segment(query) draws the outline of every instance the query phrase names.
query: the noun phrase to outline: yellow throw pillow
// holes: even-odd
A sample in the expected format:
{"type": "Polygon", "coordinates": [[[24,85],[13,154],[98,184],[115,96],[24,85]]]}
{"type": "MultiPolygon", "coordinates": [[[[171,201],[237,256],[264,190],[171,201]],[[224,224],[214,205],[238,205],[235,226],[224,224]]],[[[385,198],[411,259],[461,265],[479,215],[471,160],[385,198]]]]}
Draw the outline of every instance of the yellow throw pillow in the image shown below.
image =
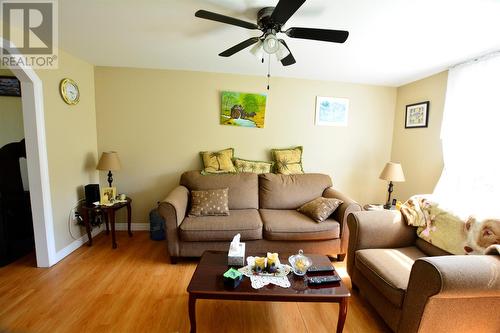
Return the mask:
{"type": "Polygon", "coordinates": [[[223,150],[211,152],[210,151],[200,152],[200,153],[204,167],[202,174],[211,174],[228,173],[232,173],[237,172],[233,164],[232,159],[234,155],[234,148],[228,148],[223,150]]]}
{"type": "Polygon", "coordinates": [[[188,215],[193,217],[200,216],[225,216],[229,215],[228,200],[228,187],[223,189],[209,190],[191,191],[191,208],[188,215]]]}
{"type": "Polygon", "coordinates": [[[239,172],[247,172],[260,174],[265,173],[271,173],[272,171],[273,162],[257,161],[247,160],[236,158],[233,160],[235,168],[239,172]]]}
{"type": "Polygon", "coordinates": [[[303,149],[301,145],[297,147],[288,149],[272,149],[272,155],[275,163],[275,167],[276,173],[288,175],[291,174],[300,174],[304,173],[302,165],[302,155],[303,149]]]}
{"type": "Polygon", "coordinates": [[[306,203],[296,210],[317,222],[322,222],[328,218],[344,201],[338,199],[332,198],[319,197],[307,203],[306,203]]]}

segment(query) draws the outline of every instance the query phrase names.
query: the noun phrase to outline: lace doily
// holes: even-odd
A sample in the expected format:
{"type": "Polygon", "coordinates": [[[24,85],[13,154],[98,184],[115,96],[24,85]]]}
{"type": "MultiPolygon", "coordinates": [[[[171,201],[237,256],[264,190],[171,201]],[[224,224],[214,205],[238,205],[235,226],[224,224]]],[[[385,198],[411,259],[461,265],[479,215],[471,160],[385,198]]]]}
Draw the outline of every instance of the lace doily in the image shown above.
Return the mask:
{"type": "Polygon", "coordinates": [[[238,269],[242,274],[250,278],[251,282],[251,286],[255,289],[259,289],[269,284],[273,284],[285,288],[287,288],[291,286],[290,282],[287,276],[292,270],[291,266],[283,264],[279,265],[276,273],[255,273],[252,268],[253,266],[253,257],[248,257],[247,260],[248,265],[238,269]]]}
{"type": "Polygon", "coordinates": [[[276,276],[266,276],[252,275],[254,276],[250,276],[251,284],[251,286],[255,289],[259,289],[269,284],[273,284],[284,288],[289,288],[291,285],[289,280],[286,276],[282,277],[276,276]]]}

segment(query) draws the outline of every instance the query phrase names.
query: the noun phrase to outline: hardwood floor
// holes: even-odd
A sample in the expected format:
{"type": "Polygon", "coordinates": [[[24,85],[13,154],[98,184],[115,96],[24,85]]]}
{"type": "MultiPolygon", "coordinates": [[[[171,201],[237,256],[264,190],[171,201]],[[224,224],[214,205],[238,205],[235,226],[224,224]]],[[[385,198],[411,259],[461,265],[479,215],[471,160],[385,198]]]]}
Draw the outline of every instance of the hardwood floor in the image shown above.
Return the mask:
{"type": "MultiPolygon", "coordinates": [[[[49,269],[34,268],[35,262],[34,256],[27,257],[0,269],[0,332],[189,332],[187,286],[196,266],[196,261],[182,261],[176,265],[169,264],[165,243],[150,241],[148,232],[134,232],[133,238],[128,238],[126,232],[117,232],[118,249],[112,250],[110,236],[98,235],[92,247],[83,246],[55,266],[49,269]]],[[[199,300],[197,304],[198,332],[331,332],[336,328],[338,304],[306,303],[272,303],[199,300]]],[[[369,305],[355,291],[351,298],[344,332],[388,332],[387,328],[369,305]]],[[[343,263],[334,263],[346,282],[350,285],[343,263]]]]}

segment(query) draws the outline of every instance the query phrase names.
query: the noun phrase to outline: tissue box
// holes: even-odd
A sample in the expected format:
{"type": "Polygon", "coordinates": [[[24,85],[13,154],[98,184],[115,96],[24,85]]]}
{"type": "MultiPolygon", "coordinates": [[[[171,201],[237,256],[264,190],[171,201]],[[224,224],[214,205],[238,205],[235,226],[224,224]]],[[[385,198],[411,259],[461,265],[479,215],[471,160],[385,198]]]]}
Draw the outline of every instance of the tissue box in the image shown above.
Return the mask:
{"type": "Polygon", "coordinates": [[[228,265],[231,266],[244,266],[245,264],[245,243],[241,243],[237,244],[240,245],[235,249],[231,249],[231,246],[228,253],[228,265]]]}

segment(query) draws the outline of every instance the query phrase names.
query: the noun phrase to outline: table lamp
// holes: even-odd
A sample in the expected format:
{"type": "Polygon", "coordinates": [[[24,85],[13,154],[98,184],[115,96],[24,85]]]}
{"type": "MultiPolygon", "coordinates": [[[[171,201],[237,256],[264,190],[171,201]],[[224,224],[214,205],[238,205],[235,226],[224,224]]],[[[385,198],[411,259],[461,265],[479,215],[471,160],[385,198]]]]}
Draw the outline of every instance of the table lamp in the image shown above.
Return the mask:
{"type": "Polygon", "coordinates": [[[388,197],[387,202],[384,206],[385,209],[390,209],[392,205],[391,204],[391,195],[393,191],[393,182],[404,182],[405,180],[404,174],[400,163],[388,162],[385,166],[380,175],[379,178],[383,180],[389,181],[388,192],[388,197]]]}
{"type": "Polygon", "coordinates": [[[117,152],[111,151],[109,152],[103,152],[101,157],[97,165],[96,169],[99,170],[104,170],[102,171],[108,170],[108,179],[109,187],[112,187],[113,178],[112,175],[112,171],[117,171],[121,169],[121,165],[117,152]]]}

